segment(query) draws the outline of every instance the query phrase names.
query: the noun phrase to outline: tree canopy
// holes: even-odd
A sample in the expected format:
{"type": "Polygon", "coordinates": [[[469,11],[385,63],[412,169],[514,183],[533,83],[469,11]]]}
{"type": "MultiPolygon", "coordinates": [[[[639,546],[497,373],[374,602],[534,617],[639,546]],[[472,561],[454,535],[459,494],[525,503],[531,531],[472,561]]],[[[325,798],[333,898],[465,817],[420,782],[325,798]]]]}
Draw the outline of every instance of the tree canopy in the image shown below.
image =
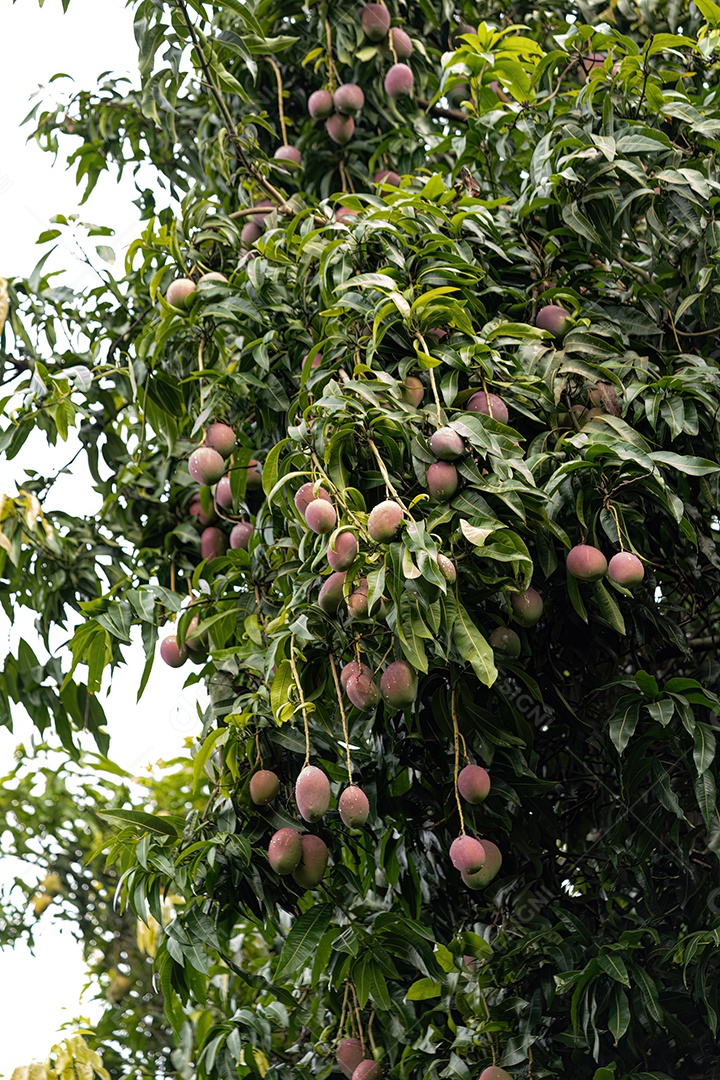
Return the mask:
{"type": "MultiPolygon", "coordinates": [[[[143,790],[124,782],[83,792],[72,842],[124,908],[90,920],[123,933],[127,918],[153,924],[154,984],[143,956],[97,962],[138,980],[88,1042],[103,1050],[117,1010],[149,1034],[120,1040],[104,1061],[114,1075],[176,1072],[184,1079],[331,1077],[409,1080],[573,1076],[585,1080],[702,1077],[719,1065],[720,892],[716,738],[720,685],[719,367],[720,7],[713,0],[612,2],[312,4],[286,0],[131,0],[140,59],[138,84],[106,75],[98,89],[34,111],[35,139],[73,164],[87,195],[103,173],[134,172],[144,227],[123,268],[78,295],[39,265],[27,280],[9,278],[0,342],[5,384],[0,451],[18,466],[18,491],[0,509],[0,598],[8,618],[29,607],[48,648],[53,627],[73,626],[68,649],[42,664],[26,641],[0,674],[2,721],[21,703],[41,733],[78,760],[86,731],[109,753],[98,692],[122,670],[125,648],[139,629],[147,655],[137,708],[159,652],[209,688],[202,734],[179,781],[143,790]],[[103,509],[91,519],[42,507],[54,474],[21,476],[23,443],[39,428],[63,465],[59,444],[76,431],[103,509]],[[103,836],[86,844],[88,814],[103,836]]],[[[107,228],[85,226],[99,259],[115,260],[107,228]]],[[[29,823],[16,797],[6,811],[21,851],[29,823]]],[[[78,223],[59,216],[45,243],[78,223]]]]}

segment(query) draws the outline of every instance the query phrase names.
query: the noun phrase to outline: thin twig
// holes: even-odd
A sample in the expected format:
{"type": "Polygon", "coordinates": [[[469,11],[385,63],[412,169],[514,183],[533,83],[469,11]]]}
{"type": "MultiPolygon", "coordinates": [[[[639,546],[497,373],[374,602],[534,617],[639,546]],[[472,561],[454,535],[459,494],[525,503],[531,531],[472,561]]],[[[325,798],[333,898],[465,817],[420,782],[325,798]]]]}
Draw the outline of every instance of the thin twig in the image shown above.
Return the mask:
{"type": "Polygon", "coordinates": [[[436,117],[443,117],[465,123],[469,122],[469,115],[460,110],[451,108],[446,108],[435,105],[431,105],[427,99],[418,99],[418,105],[436,117]]]}

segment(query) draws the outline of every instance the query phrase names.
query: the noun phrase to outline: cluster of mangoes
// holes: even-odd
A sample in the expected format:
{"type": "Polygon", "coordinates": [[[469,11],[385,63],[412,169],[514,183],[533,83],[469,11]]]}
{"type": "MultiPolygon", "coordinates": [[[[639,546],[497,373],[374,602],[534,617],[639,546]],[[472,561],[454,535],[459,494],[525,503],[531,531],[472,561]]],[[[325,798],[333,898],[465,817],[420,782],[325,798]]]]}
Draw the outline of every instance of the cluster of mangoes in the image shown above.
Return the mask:
{"type": "MultiPolygon", "coordinates": [[[[326,870],[329,853],[326,843],[317,835],[301,832],[289,826],[277,830],[270,840],[268,847],[268,860],[273,870],[281,876],[291,875],[296,883],[305,889],[318,885],[326,870]]],[[[330,808],[331,786],[327,774],[317,766],[305,765],[296,779],[295,798],[300,815],[308,824],[317,824],[330,808]]],[[[358,785],[350,784],[341,792],[338,802],[338,810],[343,823],[349,828],[359,828],[367,821],[370,810],[369,799],[358,785]]],[[[273,802],[280,790],[280,779],[272,770],[260,769],[253,774],[249,782],[250,798],[256,806],[266,806],[273,802]]]]}

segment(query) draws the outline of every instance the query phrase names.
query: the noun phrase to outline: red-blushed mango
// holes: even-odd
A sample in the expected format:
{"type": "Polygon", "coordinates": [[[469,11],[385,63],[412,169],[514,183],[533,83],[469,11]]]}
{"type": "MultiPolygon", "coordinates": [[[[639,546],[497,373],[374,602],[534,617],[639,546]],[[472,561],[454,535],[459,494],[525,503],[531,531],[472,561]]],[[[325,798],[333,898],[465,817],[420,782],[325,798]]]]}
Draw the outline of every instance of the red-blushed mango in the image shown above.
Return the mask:
{"type": "Polygon", "coordinates": [[[494,629],[491,633],[489,638],[489,642],[494,651],[510,658],[519,658],[521,651],[521,640],[517,633],[511,628],[501,626],[494,629]]]}
{"type": "Polygon", "coordinates": [[[352,1075],[352,1080],[380,1080],[382,1073],[381,1066],[372,1059],[365,1059],[359,1063],[352,1075]]]}
{"type": "Polygon", "coordinates": [[[192,652],[206,652],[207,631],[202,629],[199,625],[198,615],[194,615],[188,625],[185,636],[185,646],[192,652]]]}
{"type": "Polygon", "coordinates": [[[163,639],[160,646],[160,655],[163,661],[169,666],[175,668],[181,667],[186,661],[188,657],[188,652],[185,646],[181,647],[178,646],[176,635],[171,635],[163,639]]]}
{"type": "Polygon", "coordinates": [[[312,119],[325,119],[331,115],[333,111],[333,101],[332,94],[326,90],[319,90],[312,93],[308,99],[308,112],[312,119]]]}
{"type": "Polygon", "coordinates": [[[498,81],[492,80],[488,85],[489,87],[500,101],[506,103],[510,102],[511,98],[505,93],[498,81]]]}
{"type": "Polygon", "coordinates": [[[439,553],[437,557],[437,564],[443,576],[448,583],[453,584],[456,580],[457,576],[457,572],[454,564],[451,560],[441,553],[439,553]]]}
{"type": "Polygon", "coordinates": [[[389,33],[389,43],[396,56],[400,59],[409,59],[413,52],[413,46],[412,41],[406,31],[398,27],[392,27],[389,33]]]}
{"type": "Polygon", "coordinates": [[[230,548],[236,550],[238,549],[247,550],[249,545],[250,540],[254,532],[254,527],[251,522],[241,521],[234,525],[230,533],[230,548]]]}
{"type": "Polygon", "coordinates": [[[402,523],[404,511],[402,506],[394,500],[385,500],[372,509],[368,518],[367,526],[370,537],[377,542],[387,543],[394,539],[402,523]]]}
{"type": "Polygon", "coordinates": [[[271,868],[281,875],[292,874],[299,866],[302,856],[302,844],[300,834],[294,829],[290,827],[284,827],[277,831],[271,839],[268,848],[268,856],[271,868]]]}
{"type": "Polygon", "coordinates": [[[272,802],[277,796],[280,786],[280,782],[278,776],[273,771],[262,769],[253,774],[250,780],[249,787],[250,797],[253,803],[258,806],[265,806],[272,802]]]}
{"type": "Polygon", "coordinates": [[[310,765],[303,768],[297,778],[295,786],[295,797],[301,816],[310,823],[315,823],[321,819],[329,807],[331,793],[330,782],[323,770],[315,766],[310,765]]]}
{"type": "Polygon", "coordinates": [[[228,279],[221,273],[217,271],[211,271],[204,274],[198,279],[198,288],[204,284],[212,285],[219,283],[228,284],[228,279]]]}
{"type": "Polygon", "coordinates": [[[535,320],[535,325],[540,329],[550,332],[557,338],[562,338],[567,330],[570,317],[570,313],[560,305],[552,304],[548,304],[538,310],[535,320]]]}
{"type": "Polygon", "coordinates": [[[392,170],[380,170],[374,174],[372,179],[374,184],[384,184],[396,187],[400,187],[401,181],[400,175],[392,170]]]}
{"type": "Polygon", "coordinates": [[[348,597],[347,602],[349,618],[363,619],[368,617],[368,600],[369,590],[367,578],[361,577],[356,580],[355,587],[348,597]]]}
{"type": "Polygon", "coordinates": [[[458,790],[463,799],[472,805],[479,805],[484,802],[490,790],[491,783],[489,775],[483,767],[469,763],[460,772],[458,776],[458,790]]]}
{"type": "Polygon", "coordinates": [[[403,400],[409,404],[417,408],[422,404],[424,393],[424,386],[419,378],[412,376],[408,376],[404,381],[402,391],[403,400]]]}
{"type": "Polygon", "coordinates": [[[188,468],[191,476],[199,483],[205,486],[210,486],[216,483],[224,474],[226,467],[225,460],[217,451],[210,447],[202,446],[192,452],[188,460],[188,468]]]}
{"type": "Polygon", "coordinates": [[[588,392],[588,397],[591,405],[600,408],[606,413],[619,417],[622,415],[622,406],[615,386],[611,383],[600,379],[588,392]]]}
{"type": "Polygon", "coordinates": [[[496,844],[483,838],[480,842],[485,852],[485,861],[483,866],[476,871],[462,871],[462,878],[465,884],[475,891],[487,885],[497,876],[502,864],[502,855],[496,844]]]}
{"type": "Polygon", "coordinates": [[[512,1080],[511,1075],[503,1069],[497,1066],[488,1066],[480,1075],[479,1080],[512,1080]]]}
{"type": "Polygon", "coordinates": [[[234,430],[230,426],[223,423],[214,423],[209,425],[205,434],[204,445],[216,450],[225,460],[231,456],[236,445],[236,438],[234,430]]]}
{"type": "Polygon", "coordinates": [[[463,455],[465,451],[465,444],[463,438],[453,428],[445,427],[435,431],[429,442],[430,449],[436,458],[445,461],[454,461],[463,455]]]}
{"type": "Polygon", "coordinates": [[[566,565],[568,573],[574,578],[587,582],[600,580],[607,572],[608,564],[604,554],[597,548],[591,545],[582,544],[572,547],[567,556],[566,565]]]}
{"type": "Polygon", "coordinates": [[[410,95],[413,89],[414,81],[414,76],[410,67],[404,63],[397,63],[392,65],[385,77],[384,84],[384,88],[387,95],[392,99],[410,95]]]}
{"type": "Polygon", "coordinates": [[[365,664],[358,664],[357,661],[353,661],[343,666],[340,675],[340,682],[343,690],[345,690],[349,679],[353,676],[363,673],[372,677],[372,670],[365,664]]]}
{"type": "Polygon", "coordinates": [[[349,83],[338,86],[333,95],[333,103],[337,113],[343,115],[350,115],[358,112],[364,107],[364,94],[361,88],[357,84],[349,83]]]}
{"type": "Polygon", "coordinates": [[[324,582],[320,590],[318,597],[318,604],[326,614],[334,615],[343,599],[343,588],[347,575],[346,571],[338,571],[331,574],[324,582]]]}
{"type": "Polygon", "coordinates": [[[364,674],[372,677],[372,672],[370,668],[367,664],[358,664],[356,660],[352,660],[349,664],[345,664],[340,674],[340,685],[344,691],[348,686],[348,679],[355,675],[360,675],[364,674]]]}
{"type": "Polygon", "coordinates": [[[516,622],[523,627],[532,627],[538,622],[542,615],[544,606],[541,596],[534,588],[530,587],[523,592],[511,594],[510,601],[513,614],[516,622]]]}
{"type": "Polygon", "coordinates": [[[169,286],[166,295],[166,300],[168,304],[176,308],[185,309],[189,304],[189,300],[196,289],[195,283],[191,279],[181,277],[172,281],[169,286]]]}
{"type": "Polygon", "coordinates": [[[197,524],[204,527],[212,523],[217,519],[217,515],[212,505],[207,513],[203,508],[202,503],[199,493],[192,497],[188,510],[189,514],[197,519],[197,524]]]}
{"type": "Polygon", "coordinates": [[[474,873],[478,871],[485,865],[486,855],[483,845],[475,838],[465,835],[461,835],[454,840],[450,848],[450,857],[454,867],[462,873],[474,873]]]}
{"type": "Polygon", "coordinates": [[[445,502],[452,498],[459,486],[459,475],[455,466],[451,462],[439,461],[429,466],[426,473],[428,488],[431,496],[438,502],[445,502]]]}
{"type": "Polygon", "coordinates": [[[341,794],[338,803],[338,807],[341,819],[346,826],[356,828],[365,824],[369,815],[370,808],[368,798],[361,788],[355,785],[349,785],[341,794]]]}
{"type": "Polygon", "coordinates": [[[215,526],[210,526],[202,531],[200,538],[201,552],[201,558],[204,560],[211,560],[223,556],[227,552],[228,546],[228,540],[224,532],[215,526]]]}
{"type": "Polygon", "coordinates": [[[273,159],[292,163],[298,166],[302,166],[302,155],[299,149],[294,146],[285,144],[277,148],[273,155],[273,159]]]}
{"type": "Polygon", "coordinates": [[[337,524],[337,516],[334,508],[331,503],[321,498],[316,498],[309,504],[305,513],[305,519],[309,529],[316,534],[325,535],[333,531],[337,524]]]}
{"type": "Polygon", "coordinates": [[[327,133],[331,140],[338,145],[346,145],[352,138],[355,128],[355,124],[354,119],[350,116],[346,116],[336,113],[328,118],[325,123],[327,133]]]}
{"type": "Polygon", "coordinates": [[[302,849],[302,856],[299,866],[292,872],[293,879],[297,884],[306,889],[315,887],[321,880],[327,867],[329,851],[326,844],[320,837],[310,834],[304,834],[301,839],[302,849]]]}
{"type": "Polygon", "coordinates": [[[479,391],[470,397],[465,406],[466,410],[487,415],[503,424],[508,424],[509,414],[506,406],[501,398],[493,393],[487,393],[484,391],[479,391]]]}
{"type": "Polygon", "coordinates": [[[232,510],[233,506],[233,502],[230,478],[227,475],[220,478],[215,487],[214,495],[216,504],[226,510],[232,510]]]}
{"type": "Polygon", "coordinates": [[[335,209],[335,216],[336,220],[341,221],[347,218],[353,218],[358,217],[359,211],[345,206],[341,206],[335,209]]]}
{"type": "Polygon", "coordinates": [[[388,666],[383,673],[380,682],[380,690],[385,703],[396,709],[411,705],[416,699],[418,691],[418,676],[414,669],[405,661],[395,661],[388,666]]]}
{"type": "Polygon", "coordinates": [[[328,563],[334,571],[345,571],[351,566],[358,554],[358,542],[355,534],[345,529],[331,538],[328,545],[327,555],[328,563]]]}
{"type": "Polygon", "coordinates": [[[391,18],[387,8],[383,4],[375,3],[369,3],[363,9],[361,19],[362,28],[367,38],[373,42],[379,42],[385,38],[390,27],[391,18]]]}
{"type": "Polygon", "coordinates": [[[307,482],[299,488],[294,497],[294,501],[296,508],[300,514],[304,516],[310,503],[318,499],[329,502],[331,501],[331,496],[325,489],[311,482],[307,482]]]}
{"type": "Polygon", "coordinates": [[[254,214],[252,219],[259,228],[264,229],[267,218],[275,207],[275,203],[271,200],[265,199],[259,201],[255,207],[258,212],[254,214]]]}
{"type": "Polygon", "coordinates": [[[578,80],[582,86],[584,85],[591,71],[604,65],[606,54],[598,52],[592,52],[581,58],[578,69],[578,80]]]}
{"type": "Polygon", "coordinates": [[[246,249],[250,248],[258,240],[262,234],[263,229],[253,221],[248,221],[243,227],[241,231],[241,244],[246,249]]]}
{"type": "Polygon", "coordinates": [[[336,1052],[336,1061],[341,1071],[347,1080],[351,1080],[354,1071],[364,1058],[364,1049],[362,1044],[358,1038],[345,1038],[338,1045],[336,1052]]]}
{"type": "Polygon", "coordinates": [[[346,679],[345,691],[352,704],[361,711],[371,711],[378,704],[380,697],[380,692],[371,672],[364,664],[362,669],[359,673],[355,672],[346,679]]]}
{"type": "Polygon", "coordinates": [[[612,581],[625,587],[630,588],[640,583],[644,577],[644,567],[640,559],[631,552],[619,552],[611,558],[608,568],[608,575],[612,581]]]}

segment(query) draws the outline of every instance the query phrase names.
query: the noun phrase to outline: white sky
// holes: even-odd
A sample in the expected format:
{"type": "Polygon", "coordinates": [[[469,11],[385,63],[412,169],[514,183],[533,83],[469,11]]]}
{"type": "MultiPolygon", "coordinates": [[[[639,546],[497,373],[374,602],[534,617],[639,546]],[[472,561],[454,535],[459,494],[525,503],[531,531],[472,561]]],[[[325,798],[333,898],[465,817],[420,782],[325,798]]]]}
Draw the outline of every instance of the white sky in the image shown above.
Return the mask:
{"type": "MultiPolygon", "coordinates": [[[[131,201],[135,192],[129,175],[120,186],[112,175],[103,175],[88,203],[80,209],[72,175],[32,143],[26,144],[27,131],[18,125],[30,109],[29,98],[59,70],[72,76],[78,88],[90,88],[104,71],[136,73],[136,53],[131,14],[122,0],[72,0],[65,16],[59,0],[47,0],[41,11],[36,0],[0,1],[0,277],[26,276],[47,248],[36,247],[35,240],[54,214],[79,213],[83,219],[115,228],[116,238],[96,241],[115,247],[119,264],[136,232],[138,213],[131,201]]],[[[80,1012],[79,995],[85,980],[81,956],[69,933],[53,922],[52,907],[41,916],[39,940],[34,957],[24,948],[0,951],[0,1075],[9,1076],[14,1067],[45,1058],[62,1024],[80,1012]]],[[[174,672],[158,660],[142,702],[134,702],[144,659],[139,644],[125,651],[129,659],[105,705],[111,737],[110,757],[133,772],[180,750],[184,738],[199,731],[195,708],[196,691],[181,689],[188,668],[174,672]]],[[[49,508],[65,505],[91,512],[99,505],[88,474],[79,468],[72,477],[62,477],[53,488],[49,508]]],[[[43,438],[30,439],[19,457],[10,463],[0,461],[0,492],[13,493],[24,468],[47,469],[48,451],[43,438]]],[[[67,283],[78,288],[93,275],[65,246],[53,255],[53,267],[67,269],[67,283]]],[[[0,776],[9,767],[16,744],[27,739],[30,725],[19,715],[14,734],[0,727],[0,776]]],[[[78,445],[71,439],[50,452],[53,465],[61,466],[71,459],[78,445]]],[[[18,630],[9,634],[7,624],[0,626],[0,662],[7,646],[16,649],[18,630]]],[[[37,648],[31,619],[21,618],[21,634],[37,648]]],[[[15,868],[0,859],[0,877],[11,878],[15,868]]],[[[61,94],[68,81],[62,80],[50,92],[61,94]]]]}

